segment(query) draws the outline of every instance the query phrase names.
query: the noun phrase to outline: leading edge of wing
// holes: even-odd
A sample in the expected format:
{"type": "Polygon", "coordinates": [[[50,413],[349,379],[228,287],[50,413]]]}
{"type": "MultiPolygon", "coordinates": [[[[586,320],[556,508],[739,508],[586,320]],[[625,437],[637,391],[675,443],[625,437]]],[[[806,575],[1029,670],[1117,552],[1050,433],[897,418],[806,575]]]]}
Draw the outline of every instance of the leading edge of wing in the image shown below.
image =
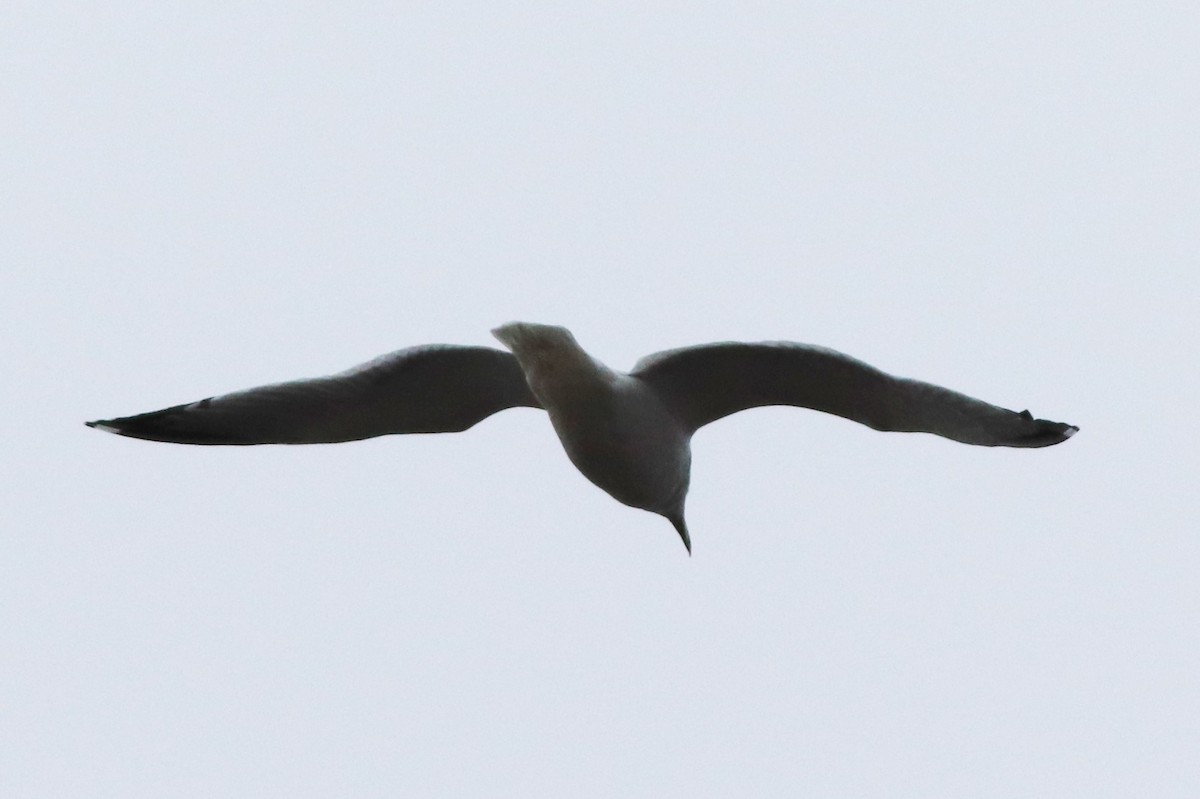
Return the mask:
{"type": "Polygon", "coordinates": [[[453,432],[465,430],[492,414],[511,407],[539,407],[512,353],[486,347],[450,345],[424,345],[392,352],[334,375],[266,385],[132,416],[87,422],[88,426],[125,436],[165,442],[208,445],[297,444],[351,441],[391,434],[453,432]]]}
{"type": "Polygon", "coordinates": [[[1020,413],[935,385],[912,379],[895,377],[851,356],[824,347],[787,342],[740,343],[725,342],[660,352],[639,360],[632,374],[651,385],[671,409],[692,431],[727,415],[750,408],[771,405],[803,407],[837,415],[881,431],[927,432],[964,443],[984,446],[1041,447],[1061,443],[1079,430],[1073,425],[1034,418],[1027,410],[1020,413]]]}

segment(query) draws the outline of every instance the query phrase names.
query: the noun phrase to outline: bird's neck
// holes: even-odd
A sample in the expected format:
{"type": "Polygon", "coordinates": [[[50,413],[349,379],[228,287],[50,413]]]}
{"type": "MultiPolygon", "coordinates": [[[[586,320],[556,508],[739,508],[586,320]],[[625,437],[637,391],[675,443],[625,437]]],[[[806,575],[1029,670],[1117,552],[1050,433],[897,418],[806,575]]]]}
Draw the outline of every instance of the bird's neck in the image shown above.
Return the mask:
{"type": "Polygon", "coordinates": [[[598,397],[609,393],[619,375],[576,346],[556,348],[552,351],[541,351],[535,357],[524,360],[518,357],[531,390],[547,408],[577,403],[586,397],[598,397]]]}
{"type": "Polygon", "coordinates": [[[533,393],[547,410],[564,408],[607,396],[620,376],[584,351],[567,329],[555,326],[526,323],[508,323],[493,332],[514,353],[533,393]]]}

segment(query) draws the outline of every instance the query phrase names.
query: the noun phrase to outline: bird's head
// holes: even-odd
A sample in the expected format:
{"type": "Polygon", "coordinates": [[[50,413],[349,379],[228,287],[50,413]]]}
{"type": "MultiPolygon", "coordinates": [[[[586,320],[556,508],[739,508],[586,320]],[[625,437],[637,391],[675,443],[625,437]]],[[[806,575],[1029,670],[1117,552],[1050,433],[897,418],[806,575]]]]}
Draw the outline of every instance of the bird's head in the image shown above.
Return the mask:
{"type": "Polygon", "coordinates": [[[502,343],[511,350],[528,374],[531,370],[548,371],[572,364],[581,364],[591,360],[565,327],[525,322],[510,322],[493,329],[492,334],[502,343]]]}
{"type": "Polygon", "coordinates": [[[519,350],[532,350],[538,348],[561,346],[565,343],[578,347],[574,337],[565,327],[527,322],[508,322],[493,329],[491,334],[515,352],[519,350]]]}

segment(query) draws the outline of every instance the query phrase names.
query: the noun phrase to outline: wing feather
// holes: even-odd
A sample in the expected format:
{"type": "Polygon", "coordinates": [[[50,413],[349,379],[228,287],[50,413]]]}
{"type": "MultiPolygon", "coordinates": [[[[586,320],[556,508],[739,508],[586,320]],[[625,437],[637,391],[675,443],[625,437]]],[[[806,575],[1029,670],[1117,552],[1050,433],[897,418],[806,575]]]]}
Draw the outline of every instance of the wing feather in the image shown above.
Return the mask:
{"type": "Polygon", "coordinates": [[[400,350],[331,376],[266,385],[129,417],[86,423],[90,426],[131,437],[167,442],[205,445],[302,444],[343,442],[391,434],[459,432],[495,413],[514,406],[539,407],[515,358],[510,353],[486,347],[427,345],[400,350]]]}
{"type": "Polygon", "coordinates": [[[895,377],[857,359],[824,347],[786,342],[742,343],[728,342],[677,349],[654,354],[640,360],[632,374],[651,385],[691,431],[743,409],[772,405],[790,405],[831,413],[882,431],[927,432],[965,443],[985,446],[1040,447],[1060,443],[1079,429],[1071,425],[1033,418],[1029,411],[1015,412],[936,385],[916,380],[895,377]]]}

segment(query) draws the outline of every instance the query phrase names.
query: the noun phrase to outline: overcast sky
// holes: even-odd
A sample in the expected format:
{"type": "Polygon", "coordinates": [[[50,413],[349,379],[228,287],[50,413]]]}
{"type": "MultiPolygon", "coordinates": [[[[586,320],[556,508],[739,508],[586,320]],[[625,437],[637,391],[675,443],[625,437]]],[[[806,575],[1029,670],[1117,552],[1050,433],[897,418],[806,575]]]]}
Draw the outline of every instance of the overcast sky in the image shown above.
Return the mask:
{"type": "Polygon", "coordinates": [[[1200,171],[1200,12],[1188,4],[1025,2],[999,4],[607,3],[525,2],[299,5],[9,2],[0,13],[0,408],[0,794],[11,797],[416,796],[1187,797],[1200,790],[1200,555],[1196,521],[1200,171]],[[980,449],[922,435],[881,434],[834,417],[784,407],[743,412],[697,434],[688,515],[696,554],[689,559],[666,520],[616,503],[572,468],[540,410],[510,410],[461,435],[393,437],[330,447],[194,448],[121,439],[84,428],[83,420],[140,412],[276,380],[328,373],[412,343],[494,344],[488,329],[513,319],[561,324],[614,369],[658,349],[717,340],[793,340],[833,346],[880,367],[1083,428],[1068,444],[1044,450],[980,449]]]}

